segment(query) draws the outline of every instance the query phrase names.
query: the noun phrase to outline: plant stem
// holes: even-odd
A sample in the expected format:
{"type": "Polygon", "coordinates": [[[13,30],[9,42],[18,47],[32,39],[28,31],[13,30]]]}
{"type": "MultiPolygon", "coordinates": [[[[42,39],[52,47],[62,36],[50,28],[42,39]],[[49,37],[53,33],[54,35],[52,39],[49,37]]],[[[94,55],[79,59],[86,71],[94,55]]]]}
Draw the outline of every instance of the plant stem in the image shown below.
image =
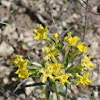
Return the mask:
{"type": "Polygon", "coordinates": [[[46,87],[45,90],[45,99],[48,100],[48,92],[46,87]]]}
{"type": "Polygon", "coordinates": [[[59,90],[58,83],[56,80],[54,86],[55,84],[55,87],[57,99],[58,100],[60,100],[59,90]]]}
{"type": "Polygon", "coordinates": [[[51,100],[51,97],[50,93],[52,86],[52,84],[50,82],[49,84],[45,90],[45,94],[46,100],[51,100]]]}
{"type": "Polygon", "coordinates": [[[66,89],[65,94],[65,100],[67,100],[67,94],[68,86],[69,85],[65,84],[66,89]]]}
{"type": "Polygon", "coordinates": [[[71,46],[69,44],[64,57],[63,64],[67,63],[66,62],[66,59],[69,52],[71,46]]]}
{"type": "Polygon", "coordinates": [[[49,45],[50,47],[51,44],[48,39],[45,39],[46,41],[49,45]]]}
{"type": "Polygon", "coordinates": [[[69,61],[73,59],[79,52],[79,50],[77,50],[69,59],[69,61]]]}

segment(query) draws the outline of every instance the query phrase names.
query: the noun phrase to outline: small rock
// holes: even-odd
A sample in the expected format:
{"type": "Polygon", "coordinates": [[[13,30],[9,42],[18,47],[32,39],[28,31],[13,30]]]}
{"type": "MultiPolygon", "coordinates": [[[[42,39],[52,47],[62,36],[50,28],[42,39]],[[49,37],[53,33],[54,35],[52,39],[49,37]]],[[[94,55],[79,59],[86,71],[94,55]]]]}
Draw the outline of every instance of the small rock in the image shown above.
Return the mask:
{"type": "Polygon", "coordinates": [[[28,7],[29,7],[29,2],[26,0],[22,0],[20,1],[23,6],[28,7]]]}
{"type": "Polygon", "coordinates": [[[91,78],[94,82],[99,76],[97,72],[95,71],[93,71],[91,77],[91,78]]]}
{"type": "Polygon", "coordinates": [[[45,94],[41,93],[40,96],[41,99],[45,99],[45,94]]]}
{"type": "Polygon", "coordinates": [[[31,36],[26,37],[24,38],[24,42],[28,42],[33,41],[33,37],[31,36]]]}
{"type": "Polygon", "coordinates": [[[67,25],[66,22],[62,22],[62,25],[65,29],[67,25]]]}
{"type": "Polygon", "coordinates": [[[36,94],[41,94],[42,91],[40,89],[36,89],[36,94]]]}
{"type": "Polygon", "coordinates": [[[21,94],[19,95],[20,99],[24,100],[25,98],[25,94],[21,94]]]}
{"type": "Polygon", "coordinates": [[[14,82],[16,82],[18,80],[14,77],[13,77],[10,79],[14,82]]]}
{"type": "Polygon", "coordinates": [[[0,78],[2,78],[6,76],[10,75],[10,72],[13,71],[5,66],[0,66],[0,78]]]}
{"type": "Polygon", "coordinates": [[[99,91],[93,91],[94,97],[97,98],[98,98],[99,93],[97,92],[99,91]]]}
{"type": "MultiPolygon", "coordinates": [[[[57,100],[57,98],[56,93],[54,93],[52,94],[53,100],[57,100]]],[[[63,96],[60,95],[60,100],[64,100],[63,96]]]]}
{"type": "Polygon", "coordinates": [[[31,41],[26,44],[30,47],[31,47],[35,44],[33,43],[35,42],[31,41]]]}
{"type": "Polygon", "coordinates": [[[7,84],[9,82],[8,77],[7,77],[3,78],[4,85],[5,84],[7,84]]]}
{"type": "Polygon", "coordinates": [[[64,5],[63,1],[59,1],[58,4],[63,5],[64,5]]]}
{"type": "Polygon", "coordinates": [[[80,96],[76,99],[79,100],[90,100],[88,96],[82,95],[84,96],[80,96]]]}
{"type": "Polygon", "coordinates": [[[79,93],[77,88],[76,85],[71,85],[71,89],[74,93],[75,94],[77,95],[79,93]]]}
{"type": "Polygon", "coordinates": [[[22,33],[20,33],[20,35],[18,39],[18,41],[20,41],[24,40],[24,37],[22,33]]]}
{"type": "Polygon", "coordinates": [[[53,100],[57,100],[56,93],[53,93],[53,100]]]}
{"type": "MultiPolygon", "coordinates": [[[[34,87],[26,87],[25,90],[26,95],[28,95],[33,91],[34,87]]],[[[26,85],[33,84],[34,82],[32,78],[30,78],[26,83],[26,85]]]]}
{"type": "Polygon", "coordinates": [[[6,26],[3,32],[4,37],[5,35],[9,35],[7,36],[11,39],[10,40],[14,39],[18,39],[18,33],[16,32],[16,28],[11,26],[6,26]]]}
{"type": "Polygon", "coordinates": [[[92,9],[93,12],[97,13],[97,6],[94,6],[92,9]]]}
{"type": "Polygon", "coordinates": [[[12,54],[14,51],[13,47],[4,42],[2,42],[0,46],[0,56],[6,57],[12,54]]]}
{"type": "Polygon", "coordinates": [[[98,78],[98,79],[94,81],[92,85],[95,86],[100,85],[100,78],[98,78]]]}
{"type": "Polygon", "coordinates": [[[32,58],[34,62],[38,62],[36,61],[40,62],[41,61],[39,56],[33,52],[29,52],[31,53],[29,54],[31,58],[32,58]]]}
{"type": "Polygon", "coordinates": [[[30,49],[26,46],[28,45],[22,45],[23,50],[28,50],[30,49]]]}
{"type": "Polygon", "coordinates": [[[9,10],[3,7],[0,7],[0,21],[2,21],[3,22],[8,20],[10,16],[9,11],[9,10]]]}
{"type": "Polygon", "coordinates": [[[5,100],[3,96],[0,96],[0,100],[5,100]]]}
{"type": "Polygon", "coordinates": [[[3,0],[1,2],[1,4],[7,7],[10,7],[11,6],[11,2],[3,0]]]}
{"type": "Polygon", "coordinates": [[[58,58],[60,62],[63,60],[63,56],[62,53],[59,53],[59,54],[58,58]]]}

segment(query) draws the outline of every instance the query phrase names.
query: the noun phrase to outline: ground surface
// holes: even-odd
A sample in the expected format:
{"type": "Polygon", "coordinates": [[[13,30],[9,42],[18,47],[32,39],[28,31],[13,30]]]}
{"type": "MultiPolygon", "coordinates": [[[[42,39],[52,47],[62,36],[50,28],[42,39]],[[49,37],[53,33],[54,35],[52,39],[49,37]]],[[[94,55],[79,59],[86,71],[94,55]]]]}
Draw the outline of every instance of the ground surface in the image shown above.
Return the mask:
{"type": "MultiPolygon", "coordinates": [[[[11,56],[15,54],[19,54],[24,55],[24,59],[28,57],[28,55],[30,56],[33,62],[41,62],[42,55],[41,52],[40,44],[32,38],[35,36],[32,33],[33,28],[36,28],[37,24],[41,24],[44,26],[49,26],[50,33],[56,33],[58,28],[59,29],[58,33],[62,36],[63,36],[67,35],[68,31],[72,31],[74,36],[76,35],[79,36],[82,40],[84,36],[84,40],[89,48],[88,49],[88,54],[93,56],[95,57],[91,60],[96,64],[96,66],[95,70],[91,71],[91,78],[94,82],[92,86],[81,87],[77,87],[73,85],[69,88],[68,92],[71,96],[76,98],[79,100],[100,100],[100,69],[100,13],[99,15],[100,9],[100,0],[88,0],[88,5],[86,4],[86,0],[82,1],[83,0],[77,0],[73,3],[60,27],[59,26],[59,22],[63,19],[68,8],[71,3],[71,0],[0,0],[0,100],[5,100],[14,90],[17,86],[17,85],[23,81],[18,79],[14,72],[15,71],[15,67],[13,66],[9,66],[8,62],[11,56]],[[84,23],[87,22],[87,25],[84,23]]],[[[8,100],[37,100],[44,100],[45,97],[43,93],[43,87],[36,88],[32,87],[31,87],[29,88],[28,88],[16,91],[13,95],[8,98],[8,100]],[[32,92],[34,89],[35,93],[32,92]]],[[[35,82],[39,80],[34,80],[30,78],[26,83],[26,84],[30,84],[35,82]]],[[[53,100],[56,100],[56,96],[54,91],[52,89],[53,100]]]]}

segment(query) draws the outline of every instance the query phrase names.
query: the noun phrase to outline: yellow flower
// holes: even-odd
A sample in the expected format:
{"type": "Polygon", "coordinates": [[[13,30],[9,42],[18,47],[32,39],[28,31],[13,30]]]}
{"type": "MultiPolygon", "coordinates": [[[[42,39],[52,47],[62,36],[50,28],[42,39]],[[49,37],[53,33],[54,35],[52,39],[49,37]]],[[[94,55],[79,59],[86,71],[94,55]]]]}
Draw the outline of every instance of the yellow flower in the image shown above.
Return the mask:
{"type": "Polygon", "coordinates": [[[69,83],[68,78],[72,76],[72,74],[62,74],[62,75],[57,77],[56,79],[60,80],[59,81],[58,83],[64,85],[66,82],[66,84],[70,84],[70,81],[69,83]]]}
{"type": "Polygon", "coordinates": [[[28,78],[29,74],[27,68],[22,68],[24,69],[19,68],[15,73],[18,74],[19,79],[20,78],[28,78]]]}
{"type": "Polygon", "coordinates": [[[21,61],[22,62],[23,61],[22,57],[24,57],[20,55],[16,55],[12,57],[11,58],[9,62],[10,65],[14,65],[13,64],[16,66],[18,66],[19,62],[21,61]]]}
{"type": "Polygon", "coordinates": [[[64,39],[64,41],[67,41],[68,42],[70,46],[76,46],[78,42],[80,39],[80,38],[76,36],[72,37],[71,35],[71,31],[70,33],[69,31],[68,36],[67,35],[64,39]]]}
{"type": "Polygon", "coordinates": [[[87,85],[91,85],[93,83],[92,80],[87,79],[90,77],[90,73],[88,72],[86,72],[82,75],[84,76],[82,76],[77,73],[76,76],[76,77],[79,79],[75,81],[76,85],[79,85],[80,84],[84,86],[87,85]]]}
{"type": "Polygon", "coordinates": [[[63,74],[64,73],[63,64],[60,64],[57,62],[54,63],[48,62],[45,64],[45,68],[43,68],[38,72],[41,73],[42,73],[41,78],[41,82],[43,82],[43,83],[47,81],[47,79],[48,77],[50,81],[53,82],[57,79],[55,78],[63,74]]]}
{"type": "Polygon", "coordinates": [[[43,26],[41,24],[36,26],[40,29],[39,30],[33,29],[33,33],[37,35],[34,37],[34,41],[35,40],[47,39],[46,33],[47,35],[48,31],[47,27],[43,28],[43,26]]]}
{"type": "Polygon", "coordinates": [[[95,64],[91,63],[93,62],[89,60],[94,57],[92,56],[87,56],[87,54],[83,54],[82,57],[81,64],[82,66],[87,68],[89,70],[93,68],[95,68],[95,64]]]}
{"type": "Polygon", "coordinates": [[[55,40],[56,47],[59,42],[58,38],[57,40],[58,34],[59,33],[53,33],[52,35],[55,40]]]}
{"type": "Polygon", "coordinates": [[[77,45],[78,50],[81,52],[87,52],[87,46],[83,46],[84,42],[79,42],[77,45]]]}
{"type": "Polygon", "coordinates": [[[46,55],[42,58],[44,58],[44,60],[48,60],[50,58],[53,60],[51,61],[55,61],[55,56],[59,55],[59,50],[56,49],[55,46],[51,45],[48,47],[44,46],[42,49],[42,52],[46,55]]]}
{"type": "Polygon", "coordinates": [[[64,74],[63,66],[64,68],[63,64],[59,64],[57,61],[54,63],[50,63],[47,65],[45,66],[49,66],[50,70],[52,70],[52,74],[55,76],[58,76],[62,74],[63,72],[64,74]]]}
{"type": "Polygon", "coordinates": [[[53,78],[52,74],[52,70],[49,69],[49,67],[45,69],[42,69],[38,72],[42,73],[41,78],[41,82],[44,83],[46,82],[48,77],[52,79],[53,78]]]}
{"type": "Polygon", "coordinates": [[[23,60],[22,56],[23,57],[24,56],[18,55],[14,55],[16,56],[13,56],[9,62],[10,65],[14,64],[14,65],[18,67],[18,70],[14,73],[18,74],[19,78],[28,78],[29,74],[27,68],[27,66],[28,60],[23,60]]]}
{"type": "Polygon", "coordinates": [[[63,64],[59,64],[56,60],[55,63],[49,63],[49,68],[52,69],[58,69],[59,67],[59,69],[63,68],[63,64]]]}

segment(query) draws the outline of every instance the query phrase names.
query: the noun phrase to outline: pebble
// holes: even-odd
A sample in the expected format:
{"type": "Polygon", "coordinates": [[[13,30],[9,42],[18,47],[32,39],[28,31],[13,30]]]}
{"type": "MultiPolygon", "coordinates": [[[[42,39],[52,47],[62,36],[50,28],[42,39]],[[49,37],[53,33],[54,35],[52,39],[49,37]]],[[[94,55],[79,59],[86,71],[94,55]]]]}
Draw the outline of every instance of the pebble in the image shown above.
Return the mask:
{"type": "Polygon", "coordinates": [[[0,66],[0,78],[2,78],[6,76],[10,75],[10,72],[13,71],[5,66],[0,66]]]}
{"type": "Polygon", "coordinates": [[[9,80],[8,81],[8,77],[7,77],[3,78],[3,80],[4,84],[8,84],[9,80]]]}
{"type": "Polygon", "coordinates": [[[24,100],[25,98],[25,94],[20,94],[19,96],[21,100],[24,100]]]}
{"type": "Polygon", "coordinates": [[[93,94],[95,98],[98,98],[99,92],[97,91],[93,91],[93,94]]]}
{"type": "Polygon", "coordinates": [[[77,100],[90,100],[88,96],[83,96],[85,95],[77,97],[77,100]]]}
{"type": "Polygon", "coordinates": [[[99,76],[97,72],[95,71],[93,71],[91,77],[91,78],[94,82],[99,76]]]}
{"type": "Polygon", "coordinates": [[[0,46],[0,56],[6,57],[11,55],[14,51],[13,47],[3,41],[0,46]]]}
{"type": "MultiPolygon", "coordinates": [[[[34,87],[35,86],[31,87],[26,87],[25,90],[26,95],[28,95],[33,91],[34,87]]],[[[33,79],[30,78],[26,83],[26,85],[33,84],[34,83],[33,79]]]]}
{"type": "Polygon", "coordinates": [[[0,100],[5,100],[3,96],[0,96],[0,100]]]}
{"type": "Polygon", "coordinates": [[[1,2],[1,4],[7,7],[10,7],[11,6],[11,2],[3,0],[1,2]]]}

